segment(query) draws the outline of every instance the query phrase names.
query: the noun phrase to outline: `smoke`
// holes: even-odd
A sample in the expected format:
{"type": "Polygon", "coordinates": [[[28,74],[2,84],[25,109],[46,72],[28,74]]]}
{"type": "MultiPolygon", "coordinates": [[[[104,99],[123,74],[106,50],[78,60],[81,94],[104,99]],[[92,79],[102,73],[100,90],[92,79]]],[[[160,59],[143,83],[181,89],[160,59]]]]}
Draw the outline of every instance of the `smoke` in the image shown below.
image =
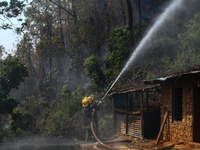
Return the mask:
{"type": "MultiPolygon", "coordinates": [[[[166,8],[164,12],[158,17],[154,20],[152,25],[147,31],[144,37],[148,37],[142,47],[139,53],[138,51],[138,56],[135,60],[130,66],[134,64],[134,62],[136,62],[148,57],[149,54],[152,53],[155,55],[159,56],[159,58],[163,58],[161,57],[166,56],[174,57],[177,53],[177,52],[181,50],[180,44],[180,40],[178,36],[185,32],[187,25],[197,12],[199,11],[200,1],[196,0],[186,1],[188,0],[173,0],[166,8]]],[[[139,47],[141,44],[140,42],[139,47]]]]}
{"type": "MultiPolygon", "coordinates": [[[[151,37],[148,37],[148,39],[144,45],[142,49],[138,54],[137,58],[132,63],[130,66],[134,65],[143,60],[148,60],[157,59],[154,63],[154,70],[158,69],[162,71],[160,67],[162,63],[162,58],[165,56],[169,57],[172,60],[176,57],[178,53],[184,51],[183,47],[182,38],[184,34],[187,30],[188,26],[191,22],[191,19],[193,19],[196,13],[200,11],[200,1],[196,0],[189,1],[185,0],[178,0],[173,2],[177,4],[173,6],[173,10],[171,10],[165,15],[166,17],[159,18],[159,19],[164,20],[160,25],[159,27],[156,27],[154,32],[151,37]]],[[[150,28],[146,34],[147,35],[149,31],[153,28],[150,28]]],[[[158,22],[158,19],[153,22],[158,22]]],[[[155,26],[155,23],[152,25],[155,26]]],[[[170,8],[168,5],[168,9],[170,8]]]]}
{"type": "Polygon", "coordinates": [[[71,150],[76,150],[80,148],[80,144],[91,144],[91,142],[80,141],[67,139],[61,138],[49,138],[51,137],[45,138],[40,138],[34,137],[36,138],[27,138],[19,140],[14,143],[1,143],[0,145],[0,149],[3,150],[33,150],[31,149],[38,150],[60,150],[64,149],[71,150]]]}

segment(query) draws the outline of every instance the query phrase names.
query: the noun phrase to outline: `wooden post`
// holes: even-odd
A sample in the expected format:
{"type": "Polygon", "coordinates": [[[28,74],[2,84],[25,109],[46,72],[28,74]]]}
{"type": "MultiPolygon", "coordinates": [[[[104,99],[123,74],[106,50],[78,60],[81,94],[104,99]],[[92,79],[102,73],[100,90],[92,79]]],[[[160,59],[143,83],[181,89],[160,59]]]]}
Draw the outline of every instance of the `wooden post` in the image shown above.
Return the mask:
{"type": "Polygon", "coordinates": [[[144,136],[144,128],[143,121],[144,123],[143,114],[143,92],[141,89],[140,93],[140,97],[141,95],[140,100],[140,107],[141,115],[140,113],[141,127],[141,137],[143,140],[144,136]]]}
{"type": "MultiPolygon", "coordinates": [[[[128,131],[128,113],[126,111],[126,120],[125,124],[126,124],[125,134],[127,135],[128,131]]],[[[127,93],[125,93],[125,111],[129,110],[127,108],[127,93]]]]}
{"type": "Polygon", "coordinates": [[[169,112],[170,111],[166,111],[164,115],[163,121],[158,135],[157,139],[155,144],[157,145],[159,141],[163,130],[168,116],[169,112]]]}
{"type": "Polygon", "coordinates": [[[114,110],[115,108],[115,103],[116,99],[115,96],[116,98],[115,94],[112,98],[112,105],[113,117],[113,121],[114,131],[116,134],[116,111],[114,110]]]}
{"type": "Polygon", "coordinates": [[[146,95],[146,103],[147,107],[146,105],[147,109],[147,113],[148,111],[148,105],[149,107],[148,103],[149,91],[147,88],[146,95]]]}

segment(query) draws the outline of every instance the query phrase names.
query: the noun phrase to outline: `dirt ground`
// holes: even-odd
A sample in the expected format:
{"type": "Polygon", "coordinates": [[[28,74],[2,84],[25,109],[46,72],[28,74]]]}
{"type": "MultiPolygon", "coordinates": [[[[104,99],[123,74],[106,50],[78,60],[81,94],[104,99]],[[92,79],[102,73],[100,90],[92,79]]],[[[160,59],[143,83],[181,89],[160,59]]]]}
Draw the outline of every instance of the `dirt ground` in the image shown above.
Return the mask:
{"type": "Polygon", "coordinates": [[[169,150],[167,149],[176,150],[200,150],[200,144],[198,145],[184,144],[186,143],[181,142],[177,143],[177,142],[164,141],[160,141],[158,145],[155,144],[156,139],[144,139],[136,138],[129,136],[125,136],[123,137],[129,140],[129,142],[121,142],[121,143],[129,148],[129,150],[136,150],[134,149],[141,150],[169,150]]]}
{"type": "MultiPolygon", "coordinates": [[[[104,143],[108,146],[112,147],[113,149],[128,150],[169,150],[167,149],[176,150],[200,150],[200,143],[198,147],[198,145],[192,145],[186,144],[179,142],[180,143],[166,141],[164,142],[160,141],[158,145],[156,145],[154,144],[156,140],[157,139],[144,139],[136,138],[129,136],[118,135],[117,138],[114,139],[109,141],[104,141],[104,143]]],[[[96,143],[92,145],[86,145],[82,146],[81,150],[92,150],[90,149],[104,150],[108,149],[96,143]]]]}

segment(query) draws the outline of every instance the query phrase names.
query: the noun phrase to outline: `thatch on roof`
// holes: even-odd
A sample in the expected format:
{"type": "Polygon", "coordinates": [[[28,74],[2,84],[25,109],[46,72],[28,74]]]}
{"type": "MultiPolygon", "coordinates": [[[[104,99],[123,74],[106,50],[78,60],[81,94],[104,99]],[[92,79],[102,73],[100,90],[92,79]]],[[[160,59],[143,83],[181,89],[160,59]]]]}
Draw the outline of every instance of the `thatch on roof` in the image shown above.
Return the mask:
{"type": "Polygon", "coordinates": [[[167,72],[161,75],[160,77],[174,76],[180,76],[180,75],[194,71],[200,71],[200,65],[194,65],[192,66],[191,66],[182,71],[181,71],[167,72]]]}
{"type": "Polygon", "coordinates": [[[153,85],[157,84],[160,84],[164,82],[176,82],[182,80],[195,78],[199,78],[200,72],[200,65],[193,65],[182,71],[169,72],[165,73],[161,76],[155,79],[148,80],[144,81],[144,84],[146,85],[155,84],[153,85]]]}
{"type": "MultiPolygon", "coordinates": [[[[132,66],[131,70],[129,69],[130,70],[126,72],[113,87],[109,92],[108,95],[109,96],[116,94],[121,93],[131,92],[141,90],[147,88],[149,88],[149,86],[146,86],[143,81],[144,81],[148,74],[152,69],[152,67],[153,63],[144,63],[142,66],[138,66],[134,68],[132,66]]],[[[152,85],[151,86],[152,88],[152,85]]]]}

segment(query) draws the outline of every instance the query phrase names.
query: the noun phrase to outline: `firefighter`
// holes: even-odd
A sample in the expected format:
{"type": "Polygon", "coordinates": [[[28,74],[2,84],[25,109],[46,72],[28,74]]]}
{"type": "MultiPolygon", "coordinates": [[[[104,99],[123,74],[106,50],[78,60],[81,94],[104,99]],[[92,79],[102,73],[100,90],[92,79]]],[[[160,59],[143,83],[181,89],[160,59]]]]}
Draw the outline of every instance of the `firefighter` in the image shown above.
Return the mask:
{"type": "Polygon", "coordinates": [[[82,101],[82,106],[84,107],[83,112],[83,126],[85,138],[85,141],[89,141],[87,140],[92,139],[92,135],[90,123],[92,118],[92,112],[94,112],[93,121],[94,130],[97,135],[98,129],[98,123],[97,112],[100,108],[99,105],[100,104],[93,101],[93,96],[88,96],[90,97],[85,97],[82,101]]]}

